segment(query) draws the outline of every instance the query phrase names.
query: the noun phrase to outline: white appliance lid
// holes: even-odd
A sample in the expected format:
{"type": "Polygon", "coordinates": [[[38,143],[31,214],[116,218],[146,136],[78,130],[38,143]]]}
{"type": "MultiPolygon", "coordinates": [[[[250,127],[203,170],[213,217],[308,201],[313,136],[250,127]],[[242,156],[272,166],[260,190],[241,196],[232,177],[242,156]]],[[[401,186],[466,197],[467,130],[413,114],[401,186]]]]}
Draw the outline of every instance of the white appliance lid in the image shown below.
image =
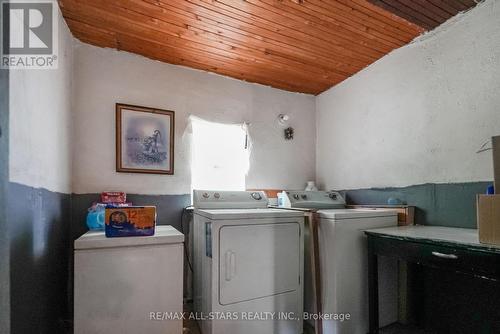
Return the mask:
{"type": "Polygon", "coordinates": [[[209,219],[218,220],[241,219],[251,219],[255,218],[259,219],[264,218],[279,218],[300,217],[304,217],[304,213],[301,211],[280,209],[266,208],[260,209],[195,209],[194,213],[209,219]]]}
{"type": "Polygon", "coordinates": [[[155,234],[152,236],[117,237],[109,238],[106,237],[104,231],[89,231],[74,241],[74,246],[75,250],[104,248],[123,247],[146,245],[171,244],[176,243],[182,243],[184,240],[184,235],[172,226],[168,225],[155,227],[155,234]]]}
{"type": "Polygon", "coordinates": [[[318,213],[322,219],[331,219],[336,220],[356,218],[365,218],[382,217],[386,217],[397,216],[397,211],[389,209],[371,209],[366,208],[362,209],[339,209],[323,210],[319,210],[318,213]]]}

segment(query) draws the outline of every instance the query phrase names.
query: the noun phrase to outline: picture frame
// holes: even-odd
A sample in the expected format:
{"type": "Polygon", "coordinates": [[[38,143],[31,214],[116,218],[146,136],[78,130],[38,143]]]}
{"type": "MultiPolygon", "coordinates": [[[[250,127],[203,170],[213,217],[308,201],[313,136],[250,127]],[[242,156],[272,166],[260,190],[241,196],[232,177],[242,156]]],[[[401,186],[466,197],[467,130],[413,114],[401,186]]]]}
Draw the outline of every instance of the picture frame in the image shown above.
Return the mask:
{"type": "Polygon", "coordinates": [[[174,148],[175,126],[175,111],[126,104],[120,103],[116,103],[116,171],[127,173],[164,174],[170,175],[174,175],[174,148]]]}

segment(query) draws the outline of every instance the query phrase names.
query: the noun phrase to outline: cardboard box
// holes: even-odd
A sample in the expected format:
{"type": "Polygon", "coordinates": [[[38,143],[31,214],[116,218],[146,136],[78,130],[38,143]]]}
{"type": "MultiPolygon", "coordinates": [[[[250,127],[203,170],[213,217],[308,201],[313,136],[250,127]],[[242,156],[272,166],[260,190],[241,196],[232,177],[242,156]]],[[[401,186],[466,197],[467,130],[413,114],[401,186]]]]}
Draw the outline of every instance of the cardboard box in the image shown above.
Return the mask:
{"type": "Polygon", "coordinates": [[[126,201],[126,193],[124,192],[102,192],[101,195],[101,202],[104,203],[125,203],[126,201]]]}
{"type": "Polygon", "coordinates": [[[479,241],[482,243],[500,245],[500,194],[493,195],[477,195],[477,218],[479,234],[479,241]]]}
{"type": "Polygon", "coordinates": [[[495,194],[500,194],[500,136],[494,136],[496,137],[492,137],[492,142],[493,160],[494,178],[494,182],[495,194]]]}
{"type": "Polygon", "coordinates": [[[152,206],[134,206],[130,207],[107,207],[105,210],[105,231],[106,237],[117,237],[140,236],[149,236],[154,235],[156,222],[156,207],[152,206]]]}

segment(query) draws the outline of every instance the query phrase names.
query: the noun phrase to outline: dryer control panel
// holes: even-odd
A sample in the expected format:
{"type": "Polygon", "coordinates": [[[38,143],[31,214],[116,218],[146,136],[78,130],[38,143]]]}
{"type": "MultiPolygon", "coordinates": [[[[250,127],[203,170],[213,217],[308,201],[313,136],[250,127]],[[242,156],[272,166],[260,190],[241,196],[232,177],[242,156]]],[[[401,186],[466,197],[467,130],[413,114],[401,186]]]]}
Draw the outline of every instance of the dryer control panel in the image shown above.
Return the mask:
{"type": "Polygon", "coordinates": [[[266,195],[263,191],[225,191],[203,190],[193,190],[193,206],[198,209],[243,209],[268,208],[268,199],[266,195]]]}
{"type": "Polygon", "coordinates": [[[279,206],[286,207],[309,209],[338,209],[345,208],[346,204],[345,200],[339,192],[331,191],[285,191],[288,201],[283,201],[284,205],[279,206]]]}

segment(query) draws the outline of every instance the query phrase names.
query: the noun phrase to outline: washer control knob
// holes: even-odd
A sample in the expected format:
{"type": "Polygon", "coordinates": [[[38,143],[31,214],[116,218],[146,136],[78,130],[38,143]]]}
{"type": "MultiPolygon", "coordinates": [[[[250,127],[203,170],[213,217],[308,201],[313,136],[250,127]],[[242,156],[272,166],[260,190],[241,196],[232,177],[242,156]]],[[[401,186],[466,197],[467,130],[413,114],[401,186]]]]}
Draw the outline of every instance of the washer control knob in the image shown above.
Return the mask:
{"type": "Polygon", "coordinates": [[[303,194],[302,196],[301,194],[301,198],[304,200],[308,199],[307,198],[307,195],[303,194]]]}
{"type": "Polygon", "coordinates": [[[251,197],[255,200],[261,200],[262,198],[261,194],[257,192],[253,192],[252,194],[251,192],[251,197]]]}
{"type": "Polygon", "coordinates": [[[209,194],[205,192],[204,194],[203,192],[202,196],[205,198],[209,198],[211,196],[209,194]]]}
{"type": "Polygon", "coordinates": [[[214,193],[214,198],[219,199],[220,198],[220,194],[218,193],[214,193]]]}
{"type": "Polygon", "coordinates": [[[294,194],[293,197],[295,200],[299,200],[300,198],[298,194],[294,194]]]}
{"type": "Polygon", "coordinates": [[[333,193],[330,193],[329,196],[332,200],[337,200],[337,194],[333,193]]]}

